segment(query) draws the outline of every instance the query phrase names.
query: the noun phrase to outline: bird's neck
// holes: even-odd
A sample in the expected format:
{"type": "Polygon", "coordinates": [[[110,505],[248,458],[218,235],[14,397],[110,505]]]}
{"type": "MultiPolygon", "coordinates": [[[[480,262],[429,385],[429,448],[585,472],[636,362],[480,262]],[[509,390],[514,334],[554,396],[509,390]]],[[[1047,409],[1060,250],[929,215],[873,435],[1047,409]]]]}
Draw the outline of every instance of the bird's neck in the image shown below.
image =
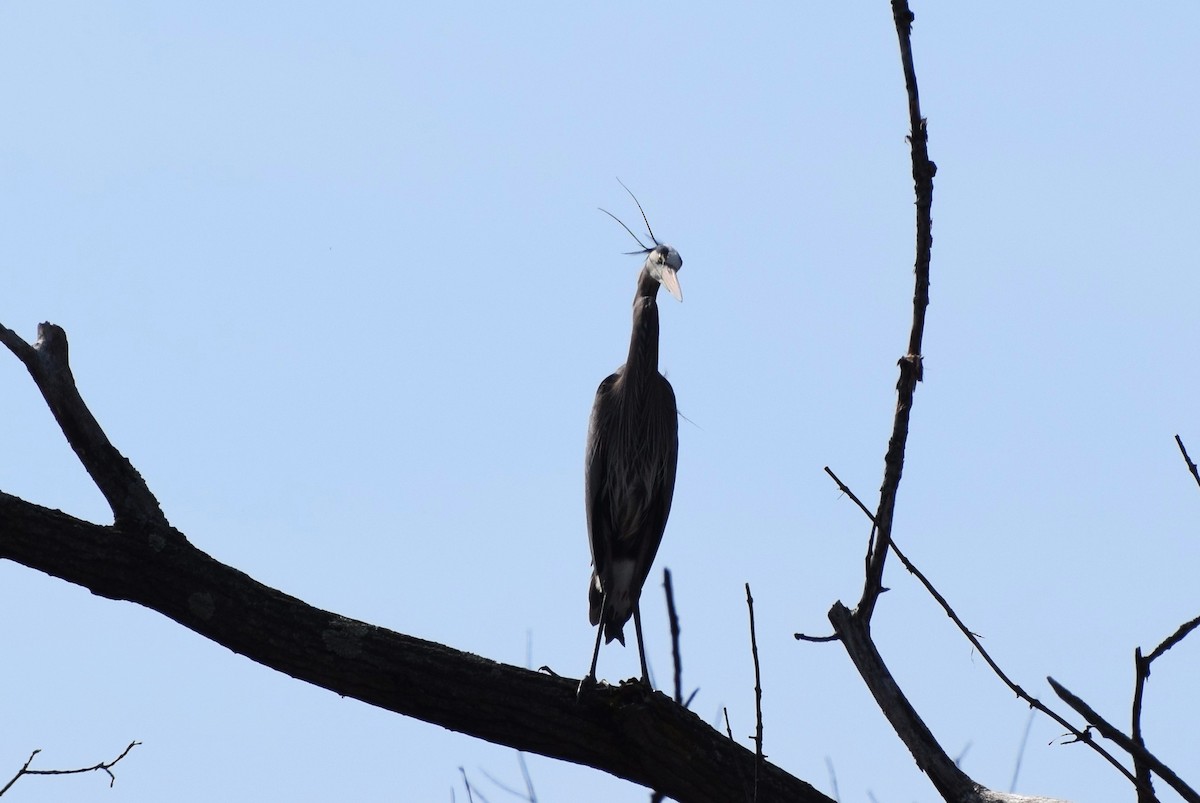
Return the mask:
{"type": "Polygon", "coordinates": [[[651,287],[646,287],[645,282],[639,282],[639,291],[634,300],[633,307],[633,322],[630,346],[625,371],[626,377],[641,376],[658,372],[659,336],[659,316],[656,298],[659,283],[651,278],[651,287]]]}

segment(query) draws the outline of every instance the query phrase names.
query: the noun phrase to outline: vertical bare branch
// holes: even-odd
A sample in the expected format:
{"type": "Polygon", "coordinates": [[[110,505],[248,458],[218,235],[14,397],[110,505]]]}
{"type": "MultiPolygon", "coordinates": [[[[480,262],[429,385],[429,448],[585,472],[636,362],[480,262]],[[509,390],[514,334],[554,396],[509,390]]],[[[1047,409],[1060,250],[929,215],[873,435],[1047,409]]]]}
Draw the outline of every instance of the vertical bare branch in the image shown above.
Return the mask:
{"type": "Polygon", "coordinates": [[[906,0],[892,0],[894,21],[899,41],[909,109],[912,168],[916,198],[916,246],[913,318],[907,352],[899,361],[900,375],[897,384],[897,404],[892,433],[885,458],[885,472],[875,522],[875,530],[867,557],[866,581],[857,612],[868,624],[882,586],[883,571],[890,543],[896,498],[902,473],[911,412],[916,383],[923,378],[922,344],[929,293],[932,234],[931,208],[936,167],[928,156],[926,120],[922,117],[911,45],[911,26],[915,18],[906,0]]]}
{"type": "MultiPolygon", "coordinates": [[[[1133,743],[1143,750],[1146,750],[1141,725],[1141,716],[1145,681],[1150,673],[1150,661],[1145,659],[1139,647],[1135,649],[1135,686],[1131,716],[1131,736],[1133,743]]],[[[1153,803],[1156,799],[1153,790],[1151,770],[1147,763],[1135,754],[1133,758],[1135,775],[1138,785],[1138,803],[1153,803]]]]}
{"type": "Polygon", "coordinates": [[[754,789],[753,800],[757,801],[758,797],[759,777],[760,768],[764,759],[763,743],[762,693],[759,658],[757,648],[753,600],[749,583],[745,583],[745,587],[749,616],[751,645],[755,676],[755,693],[756,733],[754,739],[756,746],[756,756],[754,778],[754,789]]]}
{"type": "MultiPolygon", "coordinates": [[[[1151,673],[1151,664],[1177,644],[1200,625],[1200,616],[1185,623],[1156,647],[1148,656],[1143,656],[1141,649],[1135,647],[1135,686],[1131,717],[1131,739],[1137,750],[1131,751],[1139,792],[1139,803],[1150,803],[1155,800],[1151,778],[1151,767],[1145,756],[1148,752],[1142,735],[1141,718],[1145,685],[1151,673]]],[[[1176,440],[1194,474],[1196,469],[1177,435],[1176,440]]]]}
{"type": "Polygon", "coordinates": [[[674,699],[676,703],[683,705],[681,678],[682,674],[681,666],[680,635],[681,631],[673,596],[673,589],[670,570],[664,567],[664,585],[672,645],[674,693],[674,699]]]}

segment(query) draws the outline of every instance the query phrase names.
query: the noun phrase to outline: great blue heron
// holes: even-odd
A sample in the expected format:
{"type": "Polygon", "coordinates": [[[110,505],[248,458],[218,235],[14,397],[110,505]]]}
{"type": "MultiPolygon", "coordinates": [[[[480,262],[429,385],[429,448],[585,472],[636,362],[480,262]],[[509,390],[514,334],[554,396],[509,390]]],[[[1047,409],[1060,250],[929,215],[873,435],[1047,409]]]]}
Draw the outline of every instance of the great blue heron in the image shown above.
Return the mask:
{"type": "Polygon", "coordinates": [[[633,324],[627,361],[599,385],[590,419],[585,460],[585,500],[593,569],[589,590],[589,620],[598,627],[590,669],[579,690],[594,682],[601,637],[625,643],[623,626],[633,617],[638,644],[643,683],[649,684],[639,609],[640,594],[661,541],[669,514],[675,485],[678,448],[677,404],[671,384],[658,371],[659,315],[656,298],[660,285],[679,301],[683,299],[677,276],[683,262],[675,248],[658,243],[638,202],[654,247],[647,247],[618,219],[639,244],[647,256],[639,275],[633,306],[633,324]]]}

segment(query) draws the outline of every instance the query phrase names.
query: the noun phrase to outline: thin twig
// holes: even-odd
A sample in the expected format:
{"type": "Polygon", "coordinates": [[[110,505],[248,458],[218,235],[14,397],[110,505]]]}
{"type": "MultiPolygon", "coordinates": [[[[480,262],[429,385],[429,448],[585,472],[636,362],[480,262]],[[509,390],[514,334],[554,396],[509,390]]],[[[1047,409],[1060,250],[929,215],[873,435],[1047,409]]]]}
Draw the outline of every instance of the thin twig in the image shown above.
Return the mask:
{"type": "MultiPolygon", "coordinates": [[[[824,470],[833,480],[838,487],[839,491],[844,494],[853,501],[873,524],[875,520],[875,516],[870,510],[858,497],[829,467],[825,465],[824,470]]],[[[802,633],[794,633],[793,635],[796,640],[814,643],[825,643],[838,641],[839,637],[836,633],[824,636],[814,636],[802,633]]],[[[871,533],[873,542],[875,531],[873,526],[871,533]]],[[[869,546],[868,555],[871,551],[869,546]]]]}
{"type": "Polygon", "coordinates": [[[110,778],[110,789],[115,783],[115,776],[110,769],[120,761],[136,746],[142,744],[137,741],[132,741],[113,761],[101,762],[89,767],[66,770],[33,770],[29,768],[34,759],[41,751],[40,749],[33,750],[29,758],[15,776],[0,789],[0,796],[4,795],[23,775],[61,775],[78,774],[97,771],[104,771],[110,778]]]}
{"type": "Polygon", "coordinates": [[[468,798],[468,803],[472,803],[473,800],[472,789],[466,774],[464,767],[460,766],[459,768],[466,790],[468,798]]]}
{"type": "Polygon", "coordinates": [[[670,570],[664,567],[664,585],[672,645],[672,651],[674,671],[674,699],[676,703],[682,704],[682,678],[680,643],[680,627],[673,595],[673,589],[670,570]]]}
{"type": "Polygon", "coordinates": [[[897,403],[892,432],[885,457],[885,469],[879,504],[875,517],[875,528],[866,559],[866,577],[863,594],[855,613],[868,622],[881,592],[884,567],[891,540],[893,516],[902,472],[915,386],[923,377],[922,346],[926,312],[929,301],[930,267],[932,243],[932,216],[933,180],[937,167],[929,158],[926,120],[922,117],[911,43],[911,28],[914,17],[906,0],[892,0],[893,16],[898,38],[908,100],[912,170],[916,200],[916,251],[912,325],[907,351],[899,361],[900,374],[897,384],[897,403]]]}
{"type": "Polygon", "coordinates": [[[484,768],[480,768],[480,773],[494,785],[503,791],[509,794],[523,799],[527,799],[525,793],[501,781],[484,768]]]}
{"type": "Polygon", "coordinates": [[[522,751],[516,751],[519,764],[525,784],[525,792],[521,791],[504,783],[484,769],[480,769],[483,775],[496,786],[502,790],[529,803],[537,803],[536,795],[528,769],[522,751]]]}
{"type": "Polygon", "coordinates": [[[1198,627],[1200,627],[1200,616],[1182,625],[1170,636],[1154,649],[1147,658],[1148,663],[1152,662],[1158,658],[1177,644],[1190,633],[1198,627]]]}
{"type": "MultiPolygon", "coordinates": [[[[1200,803],[1200,795],[1177,776],[1175,772],[1147,750],[1138,746],[1126,735],[1109,723],[1085,702],[1053,679],[1048,676],[1047,680],[1057,695],[1085,719],[1103,736],[1116,744],[1131,755],[1140,758],[1188,803],[1200,803]]],[[[1126,775],[1136,783],[1136,779],[1126,770],[1126,775]]]]}
{"type": "Polygon", "coordinates": [[[826,755],[825,761],[830,780],[831,786],[832,796],[836,803],[841,803],[837,779],[834,765],[830,757],[826,755]]]}
{"type": "Polygon", "coordinates": [[[1015,792],[1019,774],[1030,735],[1036,712],[1031,709],[1027,721],[1019,748],[1011,781],[1010,780],[1009,792],[1015,792]]]}
{"type": "Polygon", "coordinates": [[[753,800],[758,801],[759,773],[764,757],[763,743],[762,694],[759,659],[757,647],[753,600],[749,583],[745,584],[746,597],[749,613],[751,645],[755,676],[755,694],[756,732],[754,738],[756,746],[756,757],[754,777],[753,800]]]}
{"type": "Polygon", "coordinates": [[[1200,470],[1195,463],[1190,458],[1180,436],[1176,433],[1175,440],[1187,464],[1189,470],[1199,485],[1200,483],[1200,470]]]}
{"type": "Polygon", "coordinates": [[[482,803],[490,803],[487,797],[485,797],[481,791],[472,787],[465,772],[464,768],[460,765],[459,769],[465,785],[468,796],[468,803],[472,803],[476,794],[482,803]]]}
{"type": "MultiPolygon", "coordinates": [[[[739,781],[743,788],[743,793],[747,801],[750,801],[750,792],[746,787],[746,781],[742,771],[742,764],[735,764],[739,781]]],[[[725,722],[727,735],[730,741],[734,741],[730,724],[727,707],[722,706],[725,722]]]]}
{"type": "Polygon", "coordinates": [[[518,750],[518,761],[526,787],[527,793],[527,798],[530,803],[537,803],[537,797],[530,773],[527,766],[524,753],[518,750]]]}
{"type": "Polygon", "coordinates": [[[828,466],[824,466],[824,470],[834,481],[838,487],[839,491],[844,494],[853,501],[868,518],[873,524],[875,521],[875,517],[868,508],[855,494],[849,487],[845,485],[828,466]]]}

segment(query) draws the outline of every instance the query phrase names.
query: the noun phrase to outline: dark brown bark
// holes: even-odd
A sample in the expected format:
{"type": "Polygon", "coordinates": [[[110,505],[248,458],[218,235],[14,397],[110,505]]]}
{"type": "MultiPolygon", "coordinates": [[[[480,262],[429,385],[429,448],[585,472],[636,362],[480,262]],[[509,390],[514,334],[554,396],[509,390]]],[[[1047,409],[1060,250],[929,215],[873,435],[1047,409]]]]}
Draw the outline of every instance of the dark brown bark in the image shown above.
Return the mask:
{"type": "MultiPolygon", "coordinates": [[[[661,693],[649,693],[641,685],[597,690],[582,702],[575,700],[578,681],[510,666],[312,607],[211,558],[168,525],[142,522],[121,527],[96,525],[0,492],[0,556],[82,586],[99,595],[146,606],[225,647],[290,676],[379,707],[503,745],[593,767],[657,790],[678,801],[746,801],[755,770],[755,756],[661,693]]],[[[827,796],[766,762],[760,770],[758,800],[829,803],[827,796]]]]}

